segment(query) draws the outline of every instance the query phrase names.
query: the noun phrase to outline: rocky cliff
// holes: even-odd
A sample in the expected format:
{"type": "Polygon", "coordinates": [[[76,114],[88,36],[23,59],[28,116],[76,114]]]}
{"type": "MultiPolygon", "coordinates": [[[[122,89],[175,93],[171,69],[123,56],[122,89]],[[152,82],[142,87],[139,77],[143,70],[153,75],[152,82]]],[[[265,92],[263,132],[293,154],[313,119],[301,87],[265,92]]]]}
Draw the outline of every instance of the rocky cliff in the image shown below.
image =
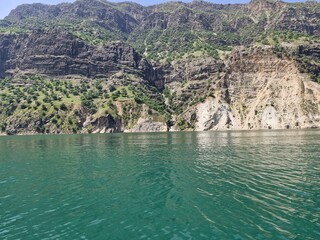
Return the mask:
{"type": "Polygon", "coordinates": [[[272,47],[266,47],[257,46],[249,48],[242,47],[236,49],[230,54],[230,58],[226,62],[226,69],[221,78],[212,83],[215,90],[209,90],[209,95],[193,107],[187,110],[181,115],[177,126],[178,130],[183,124],[186,129],[202,130],[235,129],[273,129],[296,128],[316,128],[320,126],[320,85],[309,80],[308,75],[300,72],[295,61],[291,57],[285,56],[278,56],[273,52],[272,47]]]}
{"type": "Polygon", "coordinates": [[[27,74],[44,74],[48,76],[82,75],[89,78],[108,77],[114,73],[122,70],[127,73],[132,73],[140,75],[143,79],[148,80],[152,85],[155,80],[155,74],[151,65],[129,45],[124,43],[119,42],[106,44],[99,46],[90,45],[81,40],[70,33],[62,31],[43,31],[39,30],[23,34],[0,35],[0,58],[1,64],[0,77],[14,77],[18,74],[22,75],[27,74]]]}
{"type": "Polygon", "coordinates": [[[15,9],[4,20],[0,20],[0,85],[0,133],[8,134],[63,133],[88,133],[193,130],[256,129],[311,128],[320,127],[320,21],[320,4],[315,2],[301,3],[289,3],[267,0],[254,0],[247,4],[225,5],[196,1],[190,3],[172,2],[146,7],[131,2],[113,3],[102,0],[79,1],[55,5],[31,4],[22,5],[15,9]]]}

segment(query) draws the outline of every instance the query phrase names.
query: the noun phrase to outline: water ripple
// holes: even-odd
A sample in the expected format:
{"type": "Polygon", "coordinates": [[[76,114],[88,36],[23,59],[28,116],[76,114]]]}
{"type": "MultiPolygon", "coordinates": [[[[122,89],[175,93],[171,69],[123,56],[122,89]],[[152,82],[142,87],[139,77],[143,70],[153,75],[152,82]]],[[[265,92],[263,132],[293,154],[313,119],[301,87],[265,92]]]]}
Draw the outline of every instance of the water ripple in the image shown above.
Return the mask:
{"type": "Polygon", "coordinates": [[[178,239],[320,239],[320,171],[320,131],[315,131],[275,131],[135,134],[48,136],[22,137],[0,138],[0,239],[178,239]]]}

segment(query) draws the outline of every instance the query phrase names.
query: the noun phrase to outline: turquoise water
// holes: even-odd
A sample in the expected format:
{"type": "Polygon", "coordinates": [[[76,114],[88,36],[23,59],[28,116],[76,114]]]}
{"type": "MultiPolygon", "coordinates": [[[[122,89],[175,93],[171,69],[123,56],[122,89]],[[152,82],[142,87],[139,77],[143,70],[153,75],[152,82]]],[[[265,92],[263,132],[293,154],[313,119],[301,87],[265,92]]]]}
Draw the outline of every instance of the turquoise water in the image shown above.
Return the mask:
{"type": "Polygon", "coordinates": [[[0,137],[0,239],[164,239],[320,239],[320,130],[302,131],[267,131],[132,134],[0,137]]]}

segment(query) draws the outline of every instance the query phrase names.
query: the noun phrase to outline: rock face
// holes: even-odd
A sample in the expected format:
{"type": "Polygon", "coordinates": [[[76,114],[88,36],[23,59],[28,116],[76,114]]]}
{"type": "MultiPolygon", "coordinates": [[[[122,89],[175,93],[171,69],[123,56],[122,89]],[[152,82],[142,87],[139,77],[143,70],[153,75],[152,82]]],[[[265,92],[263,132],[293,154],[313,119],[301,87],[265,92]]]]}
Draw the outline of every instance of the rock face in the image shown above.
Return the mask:
{"type": "Polygon", "coordinates": [[[314,2],[316,3],[309,3],[310,6],[315,5],[309,9],[295,8],[290,7],[285,9],[283,13],[276,23],[274,23],[274,25],[276,29],[285,30],[290,30],[302,32],[306,33],[311,35],[320,36],[320,23],[319,25],[320,18],[319,3],[314,2]],[[315,20],[305,22],[304,19],[313,19],[315,20]]]}
{"type": "Polygon", "coordinates": [[[118,132],[122,132],[122,123],[121,119],[112,117],[111,115],[105,115],[107,116],[100,117],[90,121],[90,119],[86,120],[83,124],[84,129],[88,124],[89,126],[89,124],[94,127],[90,130],[93,133],[107,133],[118,132]]]}
{"type": "Polygon", "coordinates": [[[139,118],[138,121],[135,126],[134,126],[130,129],[129,129],[124,132],[166,132],[168,129],[167,125],[163,122],[159,122],[155,121],[151,118],[139,118]]]}
{"type": "Polygon", "coordinates": [[[155,74],[151,65],[144,59],[129,45],[122,43],[112,43],[101,46],[93,46],[87,44],[70,33],[58,31],[35,31],[29,34],[15,35],[0,35],[0,78],[13,77],[19,74],[44,74],[50,76],[78,75],[90,78],[103,77],[107,77],[116,72],[121,71],[129,73],[137,74],[151,83],[155,81],[155,74]]]}
{"type": "Polygon", "coordinates": [[[197,130],[240,129],[273,129],[296,128],[316,128],[320,127],[320,85],[309,80],[307,75],[300,72],[295,61],[291,58],[283,56],[279,57],[273,53],[271,47],[254,47],[249,49],[242,47],[232,52],[230,58],[226,63],[226,74],[216,84],[224,87],[215,92],[216,98],[209,97],[203,102],[198,104],[181,115],[186,122],[191,123],[188,127],[197,130]]]}
{"type": "Polygon", "coordinates": [[[216,77],[219,73],[223,71],[224,65],[223,61],[218,61],[212,58],[206,57],[201,58],[179,60],[174,62],[170,65],[164,67],[166,73],[164,76],[164,81],[168,84],[172,82],[180,82],[192,80],[193,81],[197,81],[206,80],[211,77],[215,76],[216,77]]]}
{"type": "Polygon", "coordinates": [[[234,116],[239,120],[234,125],[236,127],[252,129],[265,128],[293,128],[319,126],[320,114],[319,103],[319,85],[315,83],[310,82],[305,75],[300,73],[295,63],[292,59],[284,57],[280,58],[274,55],[270,49],[261,49],[257,48],[250,51],[244,49],[235,52],[231,60],[230,68],[234,71],[227,76],[227,83],[229,91],[231,106],[238,106],[239,110],[242,104],[242,111],[234,112],[234,116]]]}

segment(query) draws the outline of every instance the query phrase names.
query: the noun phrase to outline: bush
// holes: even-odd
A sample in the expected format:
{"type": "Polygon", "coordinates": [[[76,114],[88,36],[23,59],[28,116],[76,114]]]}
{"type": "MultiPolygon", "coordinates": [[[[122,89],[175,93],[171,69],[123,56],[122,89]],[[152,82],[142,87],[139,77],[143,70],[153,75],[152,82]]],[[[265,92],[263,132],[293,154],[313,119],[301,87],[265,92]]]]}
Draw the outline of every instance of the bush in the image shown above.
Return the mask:
{"type": "Polygon", "coordinates": [[[28,106],[24,103],[23,102],[20,106],[21,109],[26,109],[27,107],[28,106]]]}
{"type": "Polygon", "coordinates": [[[42,105],[42,109],[43,111],[47,111],[48,110],[46,106],[44,105],[42,105]]]}
{"type": "Polygon", "coordinates": [[[114,92],[116,89],[114,85],[110,85],[109,87],[109,91],[112,92],[114,92]]]}
{"type": "Polygon", "coordinates": [[[65,111],[67,110],[67,105],[66,107],[65,103],[62,103],[60,106],[60,110],[65,111]]]}

